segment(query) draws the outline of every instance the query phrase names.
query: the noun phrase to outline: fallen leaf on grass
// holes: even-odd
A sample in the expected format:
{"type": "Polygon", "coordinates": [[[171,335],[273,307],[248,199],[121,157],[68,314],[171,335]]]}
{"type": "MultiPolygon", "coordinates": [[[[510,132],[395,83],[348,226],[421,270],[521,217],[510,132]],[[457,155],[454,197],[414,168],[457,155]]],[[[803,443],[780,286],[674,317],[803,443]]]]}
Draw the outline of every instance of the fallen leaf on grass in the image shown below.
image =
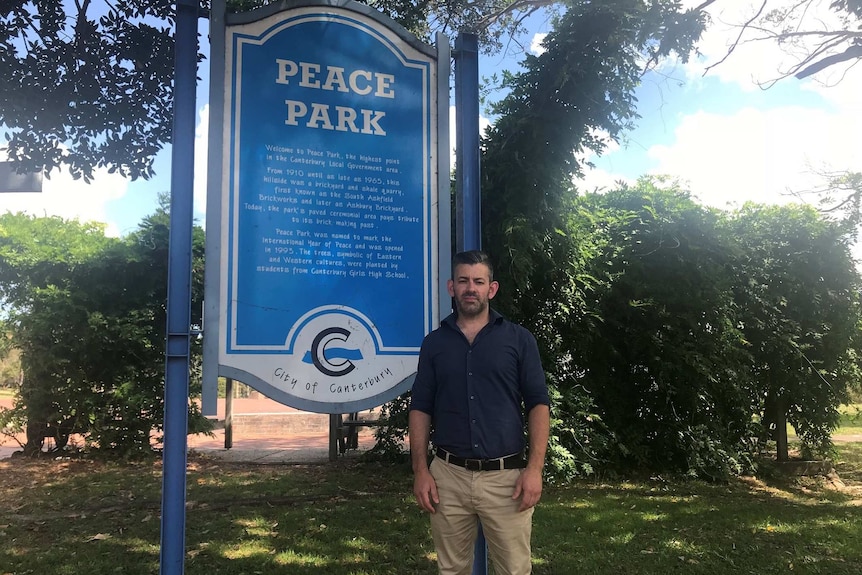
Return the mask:
{"type": "Polygon", "coordinates": [[[85,542],[89,542],[105,540],[112,538],[110,534],[99,533],[86,539],[85,542]]]}

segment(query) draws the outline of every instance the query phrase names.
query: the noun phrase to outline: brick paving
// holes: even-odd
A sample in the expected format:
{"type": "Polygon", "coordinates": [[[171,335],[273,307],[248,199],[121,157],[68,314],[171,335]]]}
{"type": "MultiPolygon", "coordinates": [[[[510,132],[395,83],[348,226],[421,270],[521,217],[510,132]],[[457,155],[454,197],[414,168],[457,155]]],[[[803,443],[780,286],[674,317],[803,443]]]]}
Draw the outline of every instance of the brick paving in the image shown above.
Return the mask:
{"type": "MultiPolygon", "coordinates": [[[[211,437],[203,434],[189,435],[187,440],[188,450],[210,456],[232,461],[243,461],[267,463],[311,463],[329,461],[329,416],[325,414],[314,414],[303,412],[264,397],[260,396],[249,398],[235,398],[233,402],[234,425],[232,447],[225,449],[225,429],[216,429],[211,437]],[[260,426],[262,420],[272,423],[260,426]]],[[[374,446],[373,428],[359,427],[359,450],[346,452],[349,457],[374,446]]],[[[20,450],[20,446],[14,438],[0,435],[0,459],[9,458],[14,451],[20,450]]],[[[223,422],[225,414],[224,400],[219,398],[217,420],[223,422]]],[[[12,398],[0,397],[0,407],[12,407],[12,398]]]]}

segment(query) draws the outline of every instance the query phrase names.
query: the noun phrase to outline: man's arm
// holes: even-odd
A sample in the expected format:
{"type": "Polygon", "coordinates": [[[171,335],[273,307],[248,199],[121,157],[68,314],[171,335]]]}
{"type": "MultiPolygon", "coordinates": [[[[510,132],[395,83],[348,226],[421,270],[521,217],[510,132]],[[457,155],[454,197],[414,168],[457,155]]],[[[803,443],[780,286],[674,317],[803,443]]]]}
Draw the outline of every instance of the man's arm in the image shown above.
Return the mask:
{"type": "Polygon", "coordinates": [[[550,415],[549,406],[542,404],[538,404],[531,409],[528,415],[529,456],[527,466],[521,474],[516,484],[512,499],[521,498],[521,504],[518,510],[523,511],[536,505],[541,497],[542,487],[542,476],[550,430],[550,415]]]}
{"type": "Polygon", "coordinates": [[[414,409],[409,412],[409,439],[413,472],[414,472],[414,493],[421,508],[431,513],[435,512],[435,504],[440,503],[435,482],[428,467],[428,447],[430,438],[431,416],[423,411],[414,409]]]}

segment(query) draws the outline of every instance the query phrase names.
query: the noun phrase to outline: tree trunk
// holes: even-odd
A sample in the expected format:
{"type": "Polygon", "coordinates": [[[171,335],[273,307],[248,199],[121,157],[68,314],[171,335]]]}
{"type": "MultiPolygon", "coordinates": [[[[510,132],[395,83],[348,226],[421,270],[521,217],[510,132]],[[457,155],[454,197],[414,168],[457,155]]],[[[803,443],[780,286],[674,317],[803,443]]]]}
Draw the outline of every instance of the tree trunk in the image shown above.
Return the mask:
{"type": "Polygon", "coordinates": [[[787,423],[785,401],[780,397],[776,402],[776,409],[774,421],[776,426],[775,431],[775,436],[778,461],[789,461],[787,423]]]}
{"type": "Polygon", "coordinates": [[[789,458],[787,428],[786,401],[780,394],[781,393],[770,389],[767,396],[764,408],[764,417],[763,424],[770,433],[771,437],[776,441],[777,461],[787,461],[789,458]]]}
{"type": "Polygon", "coordinates": [[[42,423],[33,423],[28,421],[25,428],[26,434],[26,442],[23,447],[23,454],[28,457],[33,457],[39,454],[42,450],[44,443],[45,431],[46,425],[42,423]]]}

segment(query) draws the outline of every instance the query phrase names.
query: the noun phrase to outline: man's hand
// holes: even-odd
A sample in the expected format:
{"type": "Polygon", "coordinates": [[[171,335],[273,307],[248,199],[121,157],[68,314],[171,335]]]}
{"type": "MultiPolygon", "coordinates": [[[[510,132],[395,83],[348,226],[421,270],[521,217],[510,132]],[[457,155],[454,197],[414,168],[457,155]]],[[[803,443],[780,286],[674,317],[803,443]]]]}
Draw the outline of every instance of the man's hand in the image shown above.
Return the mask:
{"type": "Polygon", "coordinates": [[[436,513],[435,505],[440,503],[435,480],[428,469],[416,472],[414,479],[414,484],[413,491],[419,505],[422,509],[431,513],[436,513]]]}
{"type": "Polygon", "coordinates": [[[542,474],[541,469],[527,467],[520,475],[516,483],[512,499],[514,500],[521,499],[521,503],[519,507],[519,511],[524,511],[533,507],[539,502],[542,490],[542,474]]]}

